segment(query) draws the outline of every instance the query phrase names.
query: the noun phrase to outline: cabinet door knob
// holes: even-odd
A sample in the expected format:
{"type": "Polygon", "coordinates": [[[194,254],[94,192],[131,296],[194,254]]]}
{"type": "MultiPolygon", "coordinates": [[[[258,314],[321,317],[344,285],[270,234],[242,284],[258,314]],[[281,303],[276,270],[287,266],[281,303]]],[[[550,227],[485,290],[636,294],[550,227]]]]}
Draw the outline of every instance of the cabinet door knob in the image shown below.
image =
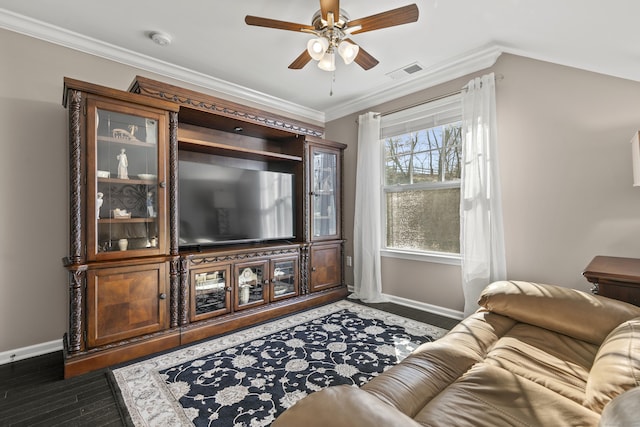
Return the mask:
{"type": "Polygon", "coordinates": [[[167,298],[165,297],[167,297],[165,293],[161,293],[159,296],[159,299],[163,300],[167,298]]]}
{"type": "Polygon", "coordinates": [[[317,270],[316,267],[312,267],[311,271],[314,272],[317,270]]]}
{"type": "Polygon", "coordinates": [[[162,188],[166,188],[166,183],[167,182],[163,181],[159,183],[159,186],[162,188]]]}

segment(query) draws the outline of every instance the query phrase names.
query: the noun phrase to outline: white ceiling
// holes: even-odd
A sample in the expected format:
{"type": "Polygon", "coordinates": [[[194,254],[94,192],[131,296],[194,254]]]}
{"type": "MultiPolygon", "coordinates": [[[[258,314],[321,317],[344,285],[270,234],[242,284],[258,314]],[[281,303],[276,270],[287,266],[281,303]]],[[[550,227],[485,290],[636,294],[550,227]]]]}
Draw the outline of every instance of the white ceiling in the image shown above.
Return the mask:
{"type": "Polygon", "coordinates": [[[243,21],[247,14],[310,25],[319,4],[317,0],[110,0],[106,1],[70,0],[0,0],[0,27],[26,34],[250,100],[321,121],[329,120],[468,73],[491,65],[500,54],[506,52],[640,81],[640,32],[637,19],[640,14],[640,0],[342,0],[340,5],[353,20],[416,2],[420,15],[418,22],[355,35],[351,38],[381,62],[366,72],[356,64],[345,65],[337,60],[332,96],[332,73],[319,70],[313,62],[301,70],[290,70],[286,67],[303,51],[310,36],[303,33],[248,26],[243,21]],[[402,80],[392,80],[386,74],[417,61],[425,70],[402,80]],[[164,47],[155,44],[147,37],[152,30],[171,34],[174,42],[164,47]]]}

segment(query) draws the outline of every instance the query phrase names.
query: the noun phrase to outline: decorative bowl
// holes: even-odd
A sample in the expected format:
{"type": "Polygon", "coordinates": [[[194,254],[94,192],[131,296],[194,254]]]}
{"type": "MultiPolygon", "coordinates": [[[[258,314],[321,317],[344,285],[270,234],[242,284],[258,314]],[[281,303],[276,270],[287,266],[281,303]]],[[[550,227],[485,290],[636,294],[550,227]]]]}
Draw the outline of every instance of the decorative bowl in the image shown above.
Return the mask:
{"type": "Polygon", "coordinates": [[[100,178],[110,178],[110,171],[97,170],[97,177],[100,178]]]}
{"type": "Polygon", "coordinates": [[[156,178],[158,176],[154,174],[138,174],[138,176],[140,179],[147,180],[152,180],[156,178]]]}

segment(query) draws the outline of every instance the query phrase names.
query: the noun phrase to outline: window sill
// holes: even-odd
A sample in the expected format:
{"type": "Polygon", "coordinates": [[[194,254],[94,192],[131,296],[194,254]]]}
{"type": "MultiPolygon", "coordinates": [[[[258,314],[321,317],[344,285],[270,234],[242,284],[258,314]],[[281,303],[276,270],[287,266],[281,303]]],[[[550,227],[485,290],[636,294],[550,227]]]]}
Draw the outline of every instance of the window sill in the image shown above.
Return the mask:
{"type": "Polygon", "coordinates": [[[405,250],[385,249],[381,249],[380,254],[382,257],[395,258],[418,261],[435,263],[461,266],[461,257],[459,254],[437,253],[430,253],[409,251],[405,250]]]}

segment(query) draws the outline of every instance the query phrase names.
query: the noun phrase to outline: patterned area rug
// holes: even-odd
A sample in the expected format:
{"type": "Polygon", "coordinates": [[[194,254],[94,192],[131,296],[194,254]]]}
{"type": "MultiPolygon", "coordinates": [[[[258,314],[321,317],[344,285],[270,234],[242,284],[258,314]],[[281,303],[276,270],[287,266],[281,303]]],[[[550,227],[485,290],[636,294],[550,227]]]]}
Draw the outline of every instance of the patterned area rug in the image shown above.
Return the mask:
{"type": "Polygon", "coordinates": [[[423,342],[434,340],[445,334],[446,330],[344,300],[201,343],[114,370],[114,375],[135,426],[199,426],[250,427],[269,426],[280,413],[308,394],[332,385],[345,384],[360,386],[400,361],[423,342]]]}

